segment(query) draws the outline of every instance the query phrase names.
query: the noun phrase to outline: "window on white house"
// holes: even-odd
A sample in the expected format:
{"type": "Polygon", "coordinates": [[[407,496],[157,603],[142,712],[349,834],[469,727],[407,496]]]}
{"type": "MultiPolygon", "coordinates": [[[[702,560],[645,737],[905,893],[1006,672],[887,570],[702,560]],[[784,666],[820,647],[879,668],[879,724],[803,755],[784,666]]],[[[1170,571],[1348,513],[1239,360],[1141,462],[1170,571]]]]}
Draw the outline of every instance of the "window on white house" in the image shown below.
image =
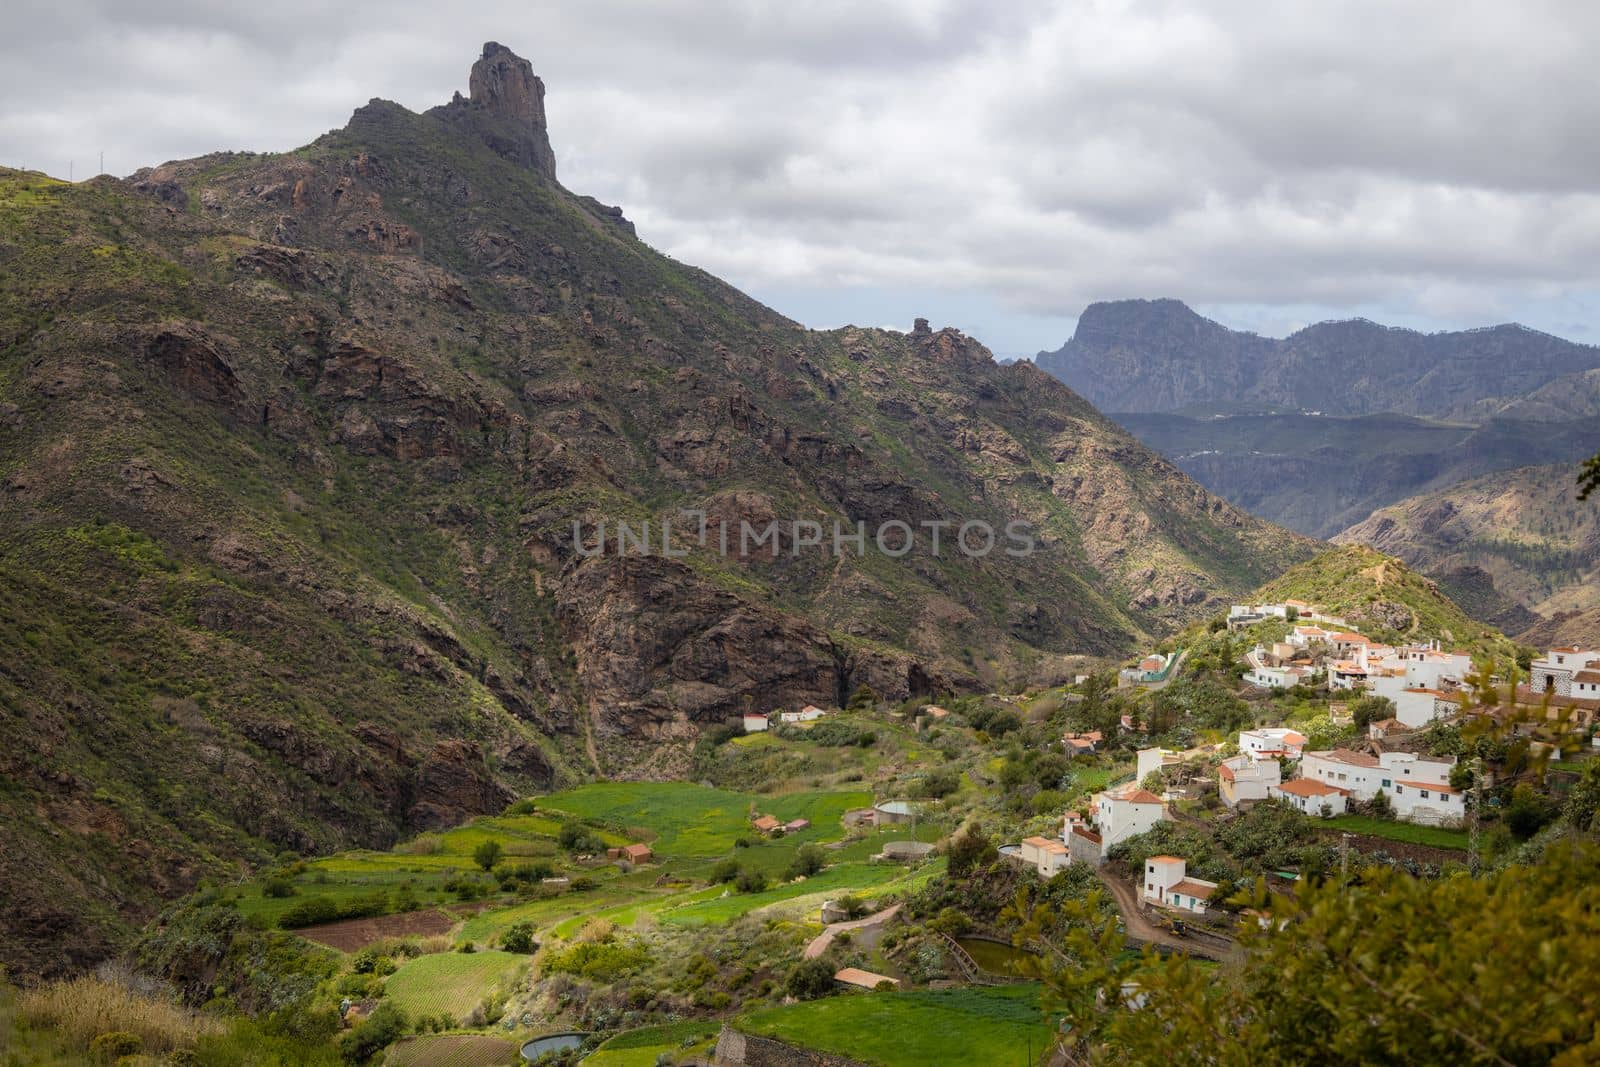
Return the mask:
{"type": "Polygon", "coordinates": [[[1420,795],[1422,799],[1429,799],[1430,795],[1428,790],[1421,790],[1420,795]]]}

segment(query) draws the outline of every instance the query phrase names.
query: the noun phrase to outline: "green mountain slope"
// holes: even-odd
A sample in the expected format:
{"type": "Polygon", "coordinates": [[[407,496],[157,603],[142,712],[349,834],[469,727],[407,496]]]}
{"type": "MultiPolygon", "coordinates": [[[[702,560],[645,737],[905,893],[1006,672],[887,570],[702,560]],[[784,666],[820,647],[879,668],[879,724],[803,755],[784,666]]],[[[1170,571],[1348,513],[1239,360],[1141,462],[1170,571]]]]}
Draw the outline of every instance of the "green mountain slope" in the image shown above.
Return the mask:
{"type": "Polygon", "coordinates": [[[1214,498],[1032,365],[998,366],[980,344],[953,331],[805,330],[709,276],[642,245],[620,213],[559,186],[543,125],[542,89],[525,62],[492,45],[473,72],[474,95],[420,115],[374,100],[342,128],[291,154],[220,154],[75,186],[0,170],[0,641],[0,718],[3,962],[29,971],[93,958],[164,896],[278,851],[387,843],[404,831],[497,809],[507,795],[595,774],[666,778],[686,769],[693,738],[747,709],[837,702],[863,684],[887,698],[1059,676],[1078,654],[1115,653],[1202,615],[1310,552],[1311,545],[1214,498]],[[719,553],[714,536],[681,558],[580,554],[572,524],[677,518],[688,507],[712,524],[942,522],[1031,523],[1040,545],[1031,556],[825,551],[719,553]]]}
{"type": "Polygon", "coordinates": [[[1362,545],[1342,545],[1295,566],[1257,591],[1254,600],[1272,602],[1298,598],[1342,617],[1366,634],[1394,642],[1438,641],[1448,647],[1461,647],[1502,656],[1514,654],[1514,646],[1497,630],[1468,616],[1435,582],[1411,569],[1399,560],[1362,545]]]}
{"type": "MultiPolygon", "coordinates": [[[[1339,542],[1366,544],[1399,557],[1427,573],[1442,577],[1463,568],[1476,567],[1488,573],[1499,592],[1541,616],[1588,612],[1600,607],[1600,513],[1593,504],[1577,500],[1576,471],[1570,464],[1524,468],[1462,483],[1440,491],[1416,496],[1380,510],[1334,537],[1339,542]]],[[[1524,628],[1538,621],[1529,617],[1524,628]]]]}

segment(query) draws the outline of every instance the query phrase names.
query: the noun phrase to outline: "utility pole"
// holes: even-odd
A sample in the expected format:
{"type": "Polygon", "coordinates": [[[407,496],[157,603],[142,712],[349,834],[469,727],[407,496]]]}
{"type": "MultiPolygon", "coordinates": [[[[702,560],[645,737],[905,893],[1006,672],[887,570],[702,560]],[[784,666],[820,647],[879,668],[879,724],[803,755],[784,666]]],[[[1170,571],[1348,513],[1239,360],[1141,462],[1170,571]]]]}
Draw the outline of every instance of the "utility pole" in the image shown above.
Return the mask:
{"type": "Polygon", "coordinates": [[[1479,853],[1480,841],[1479,833],[1480,827],[1480,810],[1482,802],[1482,794],[1483,762],[1481,757],[1474,757],[1471,765],[1473,777],[1472,798],[1472,810],[1469,833],[1469,861],[1471,874],[1476,875],[1480,872],[1481,862],[1479,853]]]}
{"type": "Polygon", "coordinates": [[[1342,832],[1341,837],[1340,855],[1341,877],[1341,895],[1345,891],[1348,879],[1348,843],[1351,837],[1350,832],[1342,832]]]}

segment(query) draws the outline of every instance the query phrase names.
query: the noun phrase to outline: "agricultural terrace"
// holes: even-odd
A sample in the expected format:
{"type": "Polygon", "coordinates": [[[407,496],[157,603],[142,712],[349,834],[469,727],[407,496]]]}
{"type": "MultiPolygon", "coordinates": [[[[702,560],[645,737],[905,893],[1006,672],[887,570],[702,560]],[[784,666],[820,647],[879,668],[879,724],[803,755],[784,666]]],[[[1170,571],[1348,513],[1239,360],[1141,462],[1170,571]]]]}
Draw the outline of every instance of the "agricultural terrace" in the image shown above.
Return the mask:
{"type": "Polygon", "coordinates": [[[845,1056],[881,1067],[921,1067],[929,1063],[1028,1064],[1030,1048],[1035,1059],[1047,1048],[1053,1032],[1039,1004],[1040,987],[1034,983],[997,987],[849,994],[756,1011],[737,1020],[734,1025],[746,1032],[845,1056]]]}

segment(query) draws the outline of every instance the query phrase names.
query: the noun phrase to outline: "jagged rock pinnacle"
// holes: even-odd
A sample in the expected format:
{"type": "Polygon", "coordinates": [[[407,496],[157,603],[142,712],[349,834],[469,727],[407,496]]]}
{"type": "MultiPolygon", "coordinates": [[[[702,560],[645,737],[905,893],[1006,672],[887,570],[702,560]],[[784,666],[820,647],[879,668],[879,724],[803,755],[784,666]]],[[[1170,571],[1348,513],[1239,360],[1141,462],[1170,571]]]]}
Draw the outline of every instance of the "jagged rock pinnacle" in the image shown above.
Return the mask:
{"type": "Polygon", "coordinates": [[[534,73],[531,63],[495,41],[484,44],[481,56],[472,67],[469,80],[470,98],[464,99],[458,94],[443,111],[454,117],[476,116],[470,122],[497,153],[555,179],[555,158],[549,142],[544,101],[545,86],[534,73]]]}
{"type": "Polygon", "coordinates": [[[471,103],[496,115],[540,131],[547,129],[544,105],[544,84],[533,72],[531,63],[497,42],[488,42],[483,47],[481,58],[472,67],[469,84],[471,103]]]}

